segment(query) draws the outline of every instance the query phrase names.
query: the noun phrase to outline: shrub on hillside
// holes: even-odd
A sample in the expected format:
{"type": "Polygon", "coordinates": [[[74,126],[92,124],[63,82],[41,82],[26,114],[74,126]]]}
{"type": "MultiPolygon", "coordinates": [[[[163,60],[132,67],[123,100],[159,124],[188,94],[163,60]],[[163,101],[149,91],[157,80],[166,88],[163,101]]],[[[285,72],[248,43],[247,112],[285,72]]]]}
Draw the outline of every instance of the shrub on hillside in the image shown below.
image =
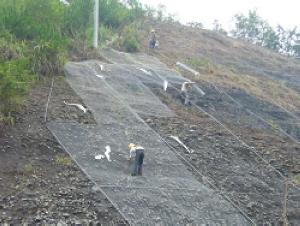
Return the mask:
{"type": "Polygon", "coordinates": [[[17,41],[12,35],[7,32],[3,32],[0,37],[0,117],[2,122],[7,120],[7,116],[10,122],[10,112],[14,110],[22,103],[23,97],[34,78],[33,74],[31,70],[30,58],[25,56],[27,51],[28,51],[28,47],[24,41],[17,41]]]}
{"type": "Polygon", "coordinates": [[[66,44],[61,40],[57,42],[53,41],[47,41],[39,40],[41,41],[36,41],[31,44],[32,58],[31,56],[32,67],[33,71],[38,75],[43,75],[60,74],[62,73],[62,69],[66,59],[66,44]]]}
{"type": "Polygon", "coordinates": [[[127,52],[137,52],[139,49],[138,33],[135,27],[133,26],[126,26],[123,31],[120,43],[121,48],[127,52]]]}
{"type": "MultiPolygon", "coordinates": [[[[0,0],[0,119],[3,115],[7,115],[12,111],[20,104],[27,89],[33,78],[32,74],[39,75],[53,75],[61,73],[68,53],[73,57],[73,54],[80,54],[80,56],[87,56],[91,52],[90,45],[92,38],[93,14],[94,0],[69,0],[70,5],[66,6],[58,0],[0,0]]],[[[142,7],[138,0],[100,0],[100,21],[101,25],[99,31],[101,41],[111,40],[114,33],[118,33],[126,26],[144,14],[142,7]]],[[[137,51],[139,47],[137,33],[133,27],[125,27],[121,41],[122,46],[126,51],[133,52],[137,51]]]]}
{"type": "Polygon", "coordinates": [[[2,62],[0,65],[0,112],[5,116],[9,116],[11,111],[16,110],[18,106],[22,103],[23,98],[34,79],[32,73],[28,67],[29,65],[29,59],[25,58],[20,59],[15,59],[10,61],[2,62]]]}

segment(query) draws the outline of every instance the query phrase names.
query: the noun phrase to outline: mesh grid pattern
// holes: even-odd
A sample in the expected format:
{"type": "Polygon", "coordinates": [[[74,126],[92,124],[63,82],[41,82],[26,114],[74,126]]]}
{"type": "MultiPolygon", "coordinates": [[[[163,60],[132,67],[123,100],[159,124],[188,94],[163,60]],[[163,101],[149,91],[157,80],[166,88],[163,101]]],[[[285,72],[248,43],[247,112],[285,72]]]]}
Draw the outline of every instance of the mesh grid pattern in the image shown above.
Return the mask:
{"type": "MultiPolygon", "coordinates": [[[[105,193],[128,221],[132,224],[165,224],[180,225],[190,223],[216,225],[249,225],[247,219],[227,201],[207,186],[197,181],[176,156],[162,141],[160,137],[141,120],[137,113],[168,117],[175,116],[173,112],[164,105],[140,80],[135,74],[139,74],[138,69],[130,73],[132,66],[104,65],[105,71],[101,72],[95,61],[88,61],[81,63],[69,63],[66,67],[67,80],[94,115],[97,125],[85,125],[68,122],[61,123],[55,122],[48,123],[48,127],[59,141],[83,170],[105,193]],[[137,143],[145,147],[144,177],[130,177],[130,164],[127,159],[129,154],[127,146],[129,142],[137,143]],[[111,163],[104,159],[99,161],[94,159],[95,154],[104,153],[106,145],[111,145],[111,163]],[[97,78],[97,73],[103,75],[105,79],[97,78]]],[[[157,76],[153,75],[153,82],[158,81],[157,76]]],[[[174,74],[174,78],[178,79],[178,75],[174,74]]]]}

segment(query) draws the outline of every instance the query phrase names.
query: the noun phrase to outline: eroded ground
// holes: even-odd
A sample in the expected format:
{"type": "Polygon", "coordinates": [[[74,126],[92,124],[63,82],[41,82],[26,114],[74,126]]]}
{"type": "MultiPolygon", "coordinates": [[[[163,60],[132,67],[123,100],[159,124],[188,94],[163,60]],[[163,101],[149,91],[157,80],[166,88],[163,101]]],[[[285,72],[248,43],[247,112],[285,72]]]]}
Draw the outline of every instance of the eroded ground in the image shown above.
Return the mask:
{"type": "MultiPolygon", "coordinates": [[[[292,143],[281,138],[279,139],[268,130],[258,129],[253,128],[234,123],[234,121],[227,117],[229,126],[236,132],[245,129],[242,133],[246,139],[245,141],[251,144],[257,144],[259,155],[255,154],[252,150],[246,147],[212,119],[194,107],[183,107],[178,94],[175,90],[170,90],[166,93],[159,89],[151,87],[152,89],[161,99],[166,104],[178,115],[174,118],[145,117],[146,122],[156,131],[160,134],[194,167],[211,182],[221,191],[228,196],[252,218],[256,220],[259,225],[271,223],[273,224],[282,223],[282,215],[285,208],[284,201],[286,192],[285,189],[285,180],[280,176],[276,170],[261,159],[261,157],[268,159],[273,155],[273,160],[269,162],[287,177],[290,170],[297,165],[289,157],[293,154],[288,151],[294,151],[292,143]],[[181,146],[168,137],[172,135],[177,136],[190,148],[194,150],[194,153],[190,154],[181,146]],[[283,153],[280,148],[283,144],[287,147],[283,153]],[[268,147],[267,151],[262,152],[268,147]]],[[[300,221],[299,214],[300,213],[299,204],[300,199],[299,190],[293,185],[288,185],[287,216],[291,224],[297,225],[300,221]]],[[[228,111],[222,111],[224,118],[226,118],[228,111]]],[[[199,180],[203,180],[202,176],[198,174],[199,180]]],[[[244,119],[244,123],[248,121],[244,119]]]]}
{"type": "MultiPolygon", "coordinates": [[[[65,223],[69,224],[73,223],[91,223],[123,225],[126,223],[109,201],[96,189],[94,189],[94,185],[70,158],[64,151],[46,127],[44,121],[45,107],[51,83],[51,79],[46,79],[37,84],[30,94],[23,111],[15,114],[17,120],[15,127],[2,130],[0,141],[0,224],[7,223],[19,224],[20,222],[24,222],[33,224],[42,223],[65,223]]],[[[55,77],[53,91],[48,111],[48,119],[56,118],[60,119],[76,121],[82,123],[95,123],[91,113],[83,114],[76,108],[64,105],[63,100],[70,102],[81,103],[81,101],[65,81],[63,77],[55,77]]]]}

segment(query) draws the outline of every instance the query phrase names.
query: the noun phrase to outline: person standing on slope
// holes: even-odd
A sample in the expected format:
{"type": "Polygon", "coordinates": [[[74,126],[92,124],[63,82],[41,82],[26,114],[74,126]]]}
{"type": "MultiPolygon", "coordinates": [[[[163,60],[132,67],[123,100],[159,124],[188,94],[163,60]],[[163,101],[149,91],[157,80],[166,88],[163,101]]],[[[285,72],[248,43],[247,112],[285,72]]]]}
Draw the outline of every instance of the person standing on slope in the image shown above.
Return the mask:
{"type": "Polygon", "coordinates": [[[142,146],[136,145],[132,143],[131,142],[128,146],[128,147],[130,150],[129,160],[132,161],[130,160],[134,159],[134,162],[132,170],[131,176],[142,176],[142,172],[144,156],[144,149],[142,146]]]}
{"type": "Polygon", "coordinates": [[[154,49],[156,45],[157,40],[156,33],[154,29],[151,30],[151,31],[149,43],[149,47],[150,49],[154,49]]]}
{"type": "Polygon", "coordinates": [[[194,82],[186,81],[185,83],[184,81],[181,87],[181,95],[182,101],[184,105],[189,106],[191,105],[190,94],[192,88],[192,84],[196,83],[194,82]]]}

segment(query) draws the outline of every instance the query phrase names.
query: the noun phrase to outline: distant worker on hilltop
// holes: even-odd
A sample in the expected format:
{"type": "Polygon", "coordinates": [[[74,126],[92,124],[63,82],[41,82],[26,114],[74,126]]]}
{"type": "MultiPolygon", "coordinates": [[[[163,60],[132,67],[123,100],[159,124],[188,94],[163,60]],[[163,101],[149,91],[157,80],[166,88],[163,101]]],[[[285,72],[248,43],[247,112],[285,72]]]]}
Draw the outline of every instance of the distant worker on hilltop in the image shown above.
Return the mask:
{"type": "Polygon", "coordinates": [[[149,43],[149,47],[150,49],[154,49],[157,45],[158,40],[157,42],[156,31],[153,29],[152,28],[150,35],[149,43]]]}

